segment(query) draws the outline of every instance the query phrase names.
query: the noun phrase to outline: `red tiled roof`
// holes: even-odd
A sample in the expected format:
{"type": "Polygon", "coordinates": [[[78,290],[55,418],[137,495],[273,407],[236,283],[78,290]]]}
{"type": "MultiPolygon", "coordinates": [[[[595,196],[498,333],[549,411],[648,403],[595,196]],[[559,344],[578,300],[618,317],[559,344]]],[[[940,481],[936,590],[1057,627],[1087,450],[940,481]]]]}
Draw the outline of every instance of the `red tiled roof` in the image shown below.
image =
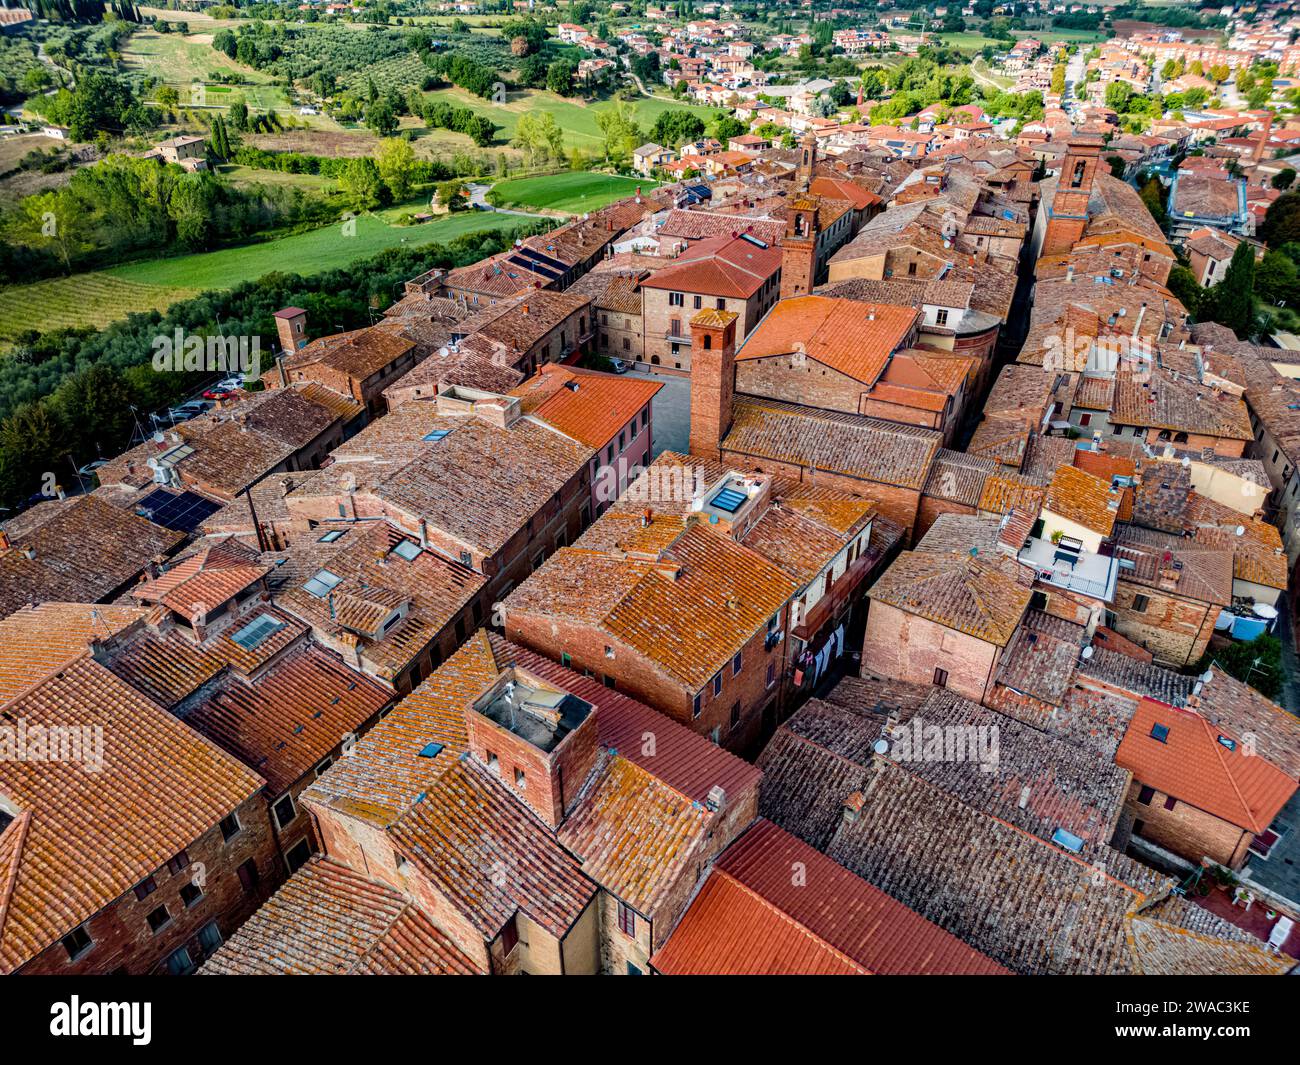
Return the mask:
{"type": "Polygon", "coordinates": [[[920,314],[916,308],[818,296],[802,296],[779,301],[748,338],[735,356],[738,361],[755,359],[802,350],[809,357],[867,384],[873,384],[883,371],[891,354],[904,342],[920,314]]]}
{"type": "Polygon", "coordinates": [[[599,451],[650,402],[662,387],[662,383],[632,377],[580,370],[556,364],[545,364],[539,373],[514,389],[510,394],[521,398],[524,413],[534,415],[569,436],[599,451]]]}
{"type": "Polygon", "coordinates": [[[1114,757],[1117,764],[1133,773],[1137,781],[1256,834],[1264,831],[1297,789],[1297,782],[1265,758],[1243,748],[1240,738],[1223,732],[1195,711],[1177,708],[1144,697],[1137,709],[1114,757]],[[1151,736],[1154,725],[1163,725],[1168,731],[1163,742],[1151,736]],[[1226,738],[1234,744],[1231,750],[1221,740],[1226,738]]]}
{"type": "Polygon", "coordinates": [[[754,295],[765,282],[774,275],[781,265],[781,250],[773,246],[763,246],[742,237],[715,237],[700,241],[685,252],[669,267],[656,273],[642,283],[644,288],[654,288],[746,299],[754,295]]]}
{"type": "Polygon", "coordinates": [[[665,946],[652,957],[651,963],[660,973],[701,975],[1006,974],[1007,970],[769,821],[759,820],[721,859],[665,946]],[[807,876],[797,882],[790,870],[803,867],[807,876]]]}

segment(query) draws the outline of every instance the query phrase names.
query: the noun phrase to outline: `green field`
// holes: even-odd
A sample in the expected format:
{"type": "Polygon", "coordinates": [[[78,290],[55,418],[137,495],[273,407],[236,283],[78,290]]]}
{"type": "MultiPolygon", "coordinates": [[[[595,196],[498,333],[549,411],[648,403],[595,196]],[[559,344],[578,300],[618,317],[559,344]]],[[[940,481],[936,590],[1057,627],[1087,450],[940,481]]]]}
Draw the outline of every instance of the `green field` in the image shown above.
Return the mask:
{"type": "Polygon", "coordinates": [[[658,184],[644,179],[579,171],[528,178],[503,180],[492,187],[491,201],[501,206],[516,206],[576,214],[599,209],[611,203],[635,194],[638,186],[647,192],[658,184]]]}
{"type": "Polygon", "coordinates": [[[173,303],[197,293],[181,288],[137,284],[96,272],[0,290],[0,347],[26,330],[49,331],[68,327],[91,326],[103,327],[131,313],[165,309],[173,303]]]}
{"type": "MultiPolygon", "coordinates": [[[[499,127],[498,140],[507,141],[513,138],[519,117],[524,113],[538,111],[552,113],[565,135],[565,149],[600,150],[604,142],[596,122],[596,112],[602,105],[590,105],[557,96],[548,92],[529,90],[509,94],[505,104],[494,104],[457,89],[446,89],[424,94],[431,99],[444,99],[454,106],[467,107],[478,113],[485,115],[499,127]]],[[[646,132],[663,111],[678,109],[690,110],[708,123],[717,112],[717,108],[680,104],[669,99],[641,97],[637,100],[638,121],[646,132]]]]}
{"type": "Polygon", "coordinates": [[[27,330],[45,331],[70,326],[103,326],[133,311],[163,309],[204,289],[225,289],[275,271],[308,275],[344,266],[392,247],[449,241],[466,233],[506,229],[526,221],[516,216],[470,212],[407,228],[393,226],[370,214],[355,218],[355,236],[345,236],[341,224],[249,246],[148,261],[0,290],[0,344],[27,330]]]}

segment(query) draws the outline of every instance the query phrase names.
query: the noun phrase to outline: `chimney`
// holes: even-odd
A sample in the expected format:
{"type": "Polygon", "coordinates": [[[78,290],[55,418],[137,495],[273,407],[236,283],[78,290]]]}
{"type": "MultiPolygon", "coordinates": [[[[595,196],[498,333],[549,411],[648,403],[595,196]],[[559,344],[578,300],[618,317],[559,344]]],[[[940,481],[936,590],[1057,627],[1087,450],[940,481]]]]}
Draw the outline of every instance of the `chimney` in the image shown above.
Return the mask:
{"type": "Polygon", "coordinates": [[[705,309],[695,315],[690,322],[692,340],[691,359],[691,396],[689,450],[692,454],[713,459],[720,459],[720,445],[731,425],[735,377],[735,334],[738,315],[734,312],[705,309]]]}
{"type": "Polygon", "coordinates": [[[282,352],[276,355],[275,361],[279,377],[280,387],[287,388],[289,384],[289,380],[284,362],[284,354],[282,352]]]}
{"type": "Polygon", "coordinates": [[[12,545],[7,531],[0,529],[0,550],[9,550],[12,545]]]}

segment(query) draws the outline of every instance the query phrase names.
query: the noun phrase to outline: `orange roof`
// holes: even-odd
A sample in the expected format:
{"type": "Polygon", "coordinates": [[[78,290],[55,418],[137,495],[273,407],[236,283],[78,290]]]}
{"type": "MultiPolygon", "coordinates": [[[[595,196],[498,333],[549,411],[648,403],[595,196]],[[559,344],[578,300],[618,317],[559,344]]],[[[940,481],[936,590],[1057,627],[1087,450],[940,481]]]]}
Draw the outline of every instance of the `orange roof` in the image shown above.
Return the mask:
{"type": "Polygon", "coordinates": [[[654,288],[746,299],[754,295],[765,282],[779,270],[781,262],[781,249],[742,235],[735,237],[717,237],[701,240],[681,255],[671,266],[659,271],[643,282],[643,288],[654,288]]]}
{"type": "Polygon", "coordinates": [[[847,179],[824,176],[817,176],[810,184],[809,191],[818,195],[850,202],[854,208],[859,210],[872,205],[884,203],[881,198],[855,182],[847,179]]]}
{"type": "Polygon", "coordinates": [[[510,394],[521,399],[524,412],[534,415],[565,434],[598,451],[611,441],[663,387],[662,383],[629,376],[579,370],[556,364],[545,364],[538,374],[516,387],[510,394]]]}
{"type": "Polygon", "coordinates": [[[1109,482],[1073,466],[1059,466],[1048,489],[1043,507],[1054,514],[1106,536],[1113,530],[1118,510],[1110,508],[1109,504],[1113,497],[1118,503],[1118,494],[1112,497],[1109,482]]]}
{"type": "Polygon", "coordinates": [[[1239,739],[1224,732],[1193,710],[1178,708],[1147,698],[1140,703],[1115,754],[1116,764],[1131,771],[1137,781],[1254,833],[1264,832],[1297,789],[1297,781],[1252,750],[1244,748],[1239,739]],[[1166,731],[1163,741],[1151,735],[1155,726],[1163,726],[1166,731]]]}
{"type": "Polygon", "coordinates": [[[156,578],[143,582],[130,592],[133,598],[144,601],[156,601],[185,616],[212,611],[264,577],[272,567],[261,563],[255,555],[233,538],[215,543],[184,559],[156,578]]]}
{"type": "Polygon", "coordinates": [[[761,819],[723,855],[668,942],[650,960],[661,974],[729,975],[1006,974],[1006,969],[769,821],[761,819]],[[800,867],[809,875],[796,884],[789,871],[800,867]]]}
{"type": "Polygon", "coordinates": [[[884,370],[891,354],[904,343],[920,314],[916,308],[818,296],[802,296],[779,301],[749,337],[737,354],[737,360],[755,359],[801,351],[820,362],[864,383],[873,384],[884,370]]]}

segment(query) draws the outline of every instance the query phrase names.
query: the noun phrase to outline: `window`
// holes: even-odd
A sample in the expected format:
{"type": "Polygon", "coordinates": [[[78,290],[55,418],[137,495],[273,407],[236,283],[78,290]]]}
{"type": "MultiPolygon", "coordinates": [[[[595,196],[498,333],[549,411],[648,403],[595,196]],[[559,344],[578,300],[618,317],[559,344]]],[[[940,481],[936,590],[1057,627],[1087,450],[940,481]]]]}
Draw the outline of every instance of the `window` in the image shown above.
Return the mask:
{"type": "Polygon", "coordinates": [[[561,665],[566,668],[569,668],[571,664],[571,655],[566,652],[562,652],[561,657],[561,665]]]}
{"type": "Polygon", "coordinates": [[[156,934],[171,922],[171,917],[165,905],[161,905],[147,915],[147,922],[152,931],[156,934]]]}
{"type": "Polygon", "coordinates": [[[739,726],[741,718],[741,705],[738,700],[731,709],[729,721],[729,728],[734,731],[739,726]]]}
{"type": "Polygon", "coordinates": [[[1164,803],[1164,808],[1168,811],[1173,811],[1177,804],[1177,800],[1172,796],[1166,796],[1164,803]]]}
{"type": "Polygon", "coordinates": [[[716,310],[726,310],[726,302],[725,298],[717,298],[716,303],[716,310]]]}
{"type": "Polygon", "coordinates": [[[210,956],[223,943],[223,938],[215,921],[204,926],[199,932],[199,941],[206,955],[210,956]]]}
{"type": "Polygon", "coordinates": [[[311,847],[307,840],[303,839],[290,850],[286,856],[287,863],[291,873],[295,872],[307,862],[311,855],[311,847]]]}
{"type": "Polygon", "coordinates": [[[1088,413],[1084,413],[1080,415],[1080,427],[1086,427],[1090,426],[1092,414],[1088,413]]]}
{"type": "Polygon", "coordinates": [[[769,689],[774,686],[776,677],[776,666],[775,661],[770,661],[767,666],[765,686],[769,689]]]}
{"type": "Polygon", "coordinates": [[[630,937],[635,937],[636,931],[636,919],[635,912],[624,903],[620,901],[617,905],[617,920],[619,930],[630,937]]]}
{"type": "Polygon", "coordinates": [[[61,941],[67,952],[70,960],[75,960],[87,952],[93,945],[93,941],[83,924],[64,936],[61,941]]]}
{"type": "Polygon", "coordinates": [[[935,668],[933,678],[933,685],[941,687],[946,687],[948,679],[948,672],[940,668],[935,668]]]}
{"type": "Polygon", "coordinates": [[[482,601],[476,600],[472,604],[471,612],[473,619],[473,623],[477,626],[482,623],[483,615],[482,601]]]}
{"type": "Polygon", "coordinates": [[[1169,731],[1168,726],[1158,723],[1154,723],[1151,728],[1150,737],[1162,743],[1167,743],[1169,731]]]}
{"type": "Polygon", "coordinates": [[[693,309],[698,310],[702,309],[702,296],[697,294],[693,298],[693,309]]]}
{"type": "Polygon", "coordinates": [[[304,590],[315,597],[323,599],[328,597],[329,593],[341,582],[342,578],[325,569],[320,569],[303,586],[304,590]]]}
{"type": "Polygon", "coordinates": [[[1154,788],[1147,786],[1141,786],[1137,800],[1141,804],[1146,805],[1150,805],[1155,793],[1154,788]]]}
{"type": "Polygon", "coordinates": [[[680,307],[684,306],[684,293],[678,292],[669,292],[669,306],[680,307]]]}
{"type": "Polygon", "coordinates": [[[135,886],[134,891],[135,895],[138,900],[142,900],[152,893],[156,890],[156,883],[155,878],[151,875],[135,886]]]}
{"type": "Polygon", "coordinates": [[[917,264],[914,262],[910,262],[908,265],[908,274],[913,277],[917,271],[917,264]]]}
{"type": "Polygon", "coordinates": [[[276,827],[283,830],[294,820],[296,813],[294,802],[291,794],[286,794],[273,805],[272,812],[276,823],[276,827]]]}
{"type": "Polygon", "coordinates": [[[233,813],[220,821],[220,827],[223,835],[223,839],[227,842],[240,832],[242,827],[236,814],[233,813]]]}
{"type": "Polygon", "coordinates": [[[1134,612],[1145,612],[1149,604],[1149,596],[1139,594],[1134,596],[1133,605],[1134,612]]]}
{"type": "Polygon", "coordinates": [[[936,313],[936,325],[941,326],[939,327],[945,326],[948,320],[949,312],[947,308],[939,308],[936,313]]]}
{"type": "Polygon", "coordinates": [[[630,351],[631,344],[630,343],[630,338],[626,337],[622,337],[622,347],[624,351],[630,351]]]}
{"type": "Polygon", "coordinates": [[[320,537],[317,542],[322,543],[333,543],[339,539],[344,535],[346,530],[330,530],[320,537]]]}
{"type": "Polygon", "coordinates": [[[466,636],[466,629],[464,617],[457,617],[454,628],[457,642],[463,642],[466,636]]]}
{"type": "Polygon", "coordinates": [[[517,916],[512,916],[511,920],[504,926],[500,934],[502,946],[503,954],[508,957],[515,948],[519,940],[517,922],[517,916]]]}
{"type": "Polygon", "coordinates": [[[250,893],[256,890],[260,882],[260,873],[257,867],[255,859],[250,858],[238,867],[237,874],[244,891],[250,893]]]}
{"type": "Polygon", "coordinates": [[[180,947],[167,958],[166,965],[169,974],[175,976],[187,975],[193,971],[195,967],[187,947],[180,947]]]}
{"type": "Polygon", "coordinates": [[[737,652],[737,654],[733,657],[731,665],[733,676],[737,676],[741,672],[742,664],[742,652],[737,652]]]}
{"type": "Polygon", "coordinates": [[[645,428],[648,424],[649,413],[648,408],[641,410],[640,419],[640,424],[642,428],[645,428]]]}
{"type": "Polygon", "coordinates": [[[723,678],[721,671],[713,677],[712,688],[714,696],[717,696],[721,694],[723,683],[723,678]]]}
{"type": "Polygon", "coordinates": [[[523,789],[526,785],[526,775],[523,769],[516,767],[513,772],[514,778],[514,783],[516,788],[523,789]]]}
{"type": "Polygon", "coordinates": [[[615,678],[609,675],[602,676],[602,681],[605,687],[613,690],[616,686],[616,682],[615,678]]]}
{"type": "Polygon", "coordinates": [[[642,970],[631,962],[629,960],[626,964],[626,974],[630,976],[637,976],[644,975],[642,970]]]}
{"type": "Polygon", "coordinates": [[[202,899],[203,895],[202,889],[192,882],[188,882],[180,888],[180,898],[187,909],[191,908],[195,905],[202,899]]]}
{"type": "Polygon", "coordinates": [[[614,659],[615,655],[614,649],[608,645],[604,645],[604,656],[608,659],[614,659]]]}
{"type": "Polygon", "coordinates": [[[702,693],[697,693],[694,697],[692,707],[692,717],[697,718],[700,716],[702,707],[702,693]]]}
{"type": "Polygon", "coordinates": [[[177,875],[183,872],[189,866],[189,859],[186,851],[182,850],[167,862],[167,870],[173,875],[177,875]]]}

